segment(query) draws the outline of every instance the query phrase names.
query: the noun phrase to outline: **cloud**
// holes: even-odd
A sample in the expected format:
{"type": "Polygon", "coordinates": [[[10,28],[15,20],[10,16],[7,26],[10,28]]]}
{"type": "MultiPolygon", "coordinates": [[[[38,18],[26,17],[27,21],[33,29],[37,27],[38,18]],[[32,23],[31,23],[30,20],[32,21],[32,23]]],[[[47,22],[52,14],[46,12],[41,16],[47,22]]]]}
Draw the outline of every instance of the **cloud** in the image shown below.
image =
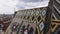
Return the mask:
{"type": "Polygon", "coordinates": [[[46,0],[20,0],[18,1],[27,2],[41,2],[46,0]]]}
{"type": "Polygon", "coordinates": [[[40,7],[48,6],[48,4],[49,0],[19,0],[19,1],[16,6],[18,10],[19,9],[27,9],[31,8],[40,7]]]}
{"type": "Polygon", "coordinates": [[[0,14],[13,14],[14,12],[14,8],[16,7],[16,3],[19,1],[16,0],[0,0],[0,14]]]}
{"type": "Polygon", "coordinates": [[[48,4],[49,0],[0,0],[0,14],[13,14],[14,12],[14,10],[26,9],[38,7],[48,6],[48,4]]]}

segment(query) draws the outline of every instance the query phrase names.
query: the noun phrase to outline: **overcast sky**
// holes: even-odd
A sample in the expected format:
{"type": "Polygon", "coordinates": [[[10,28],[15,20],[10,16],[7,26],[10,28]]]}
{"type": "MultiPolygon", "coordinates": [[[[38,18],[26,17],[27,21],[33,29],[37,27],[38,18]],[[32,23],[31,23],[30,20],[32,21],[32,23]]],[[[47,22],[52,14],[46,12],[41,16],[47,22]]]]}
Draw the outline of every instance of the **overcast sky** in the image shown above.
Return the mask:
{"type": "Polygon", "coordinates": [[[50,0],[0,0],[0,14],[13,14],[14,12],[14,10],[27,9],[31,8],[40,7],[47,6],[49,1],[50,0]]]}

